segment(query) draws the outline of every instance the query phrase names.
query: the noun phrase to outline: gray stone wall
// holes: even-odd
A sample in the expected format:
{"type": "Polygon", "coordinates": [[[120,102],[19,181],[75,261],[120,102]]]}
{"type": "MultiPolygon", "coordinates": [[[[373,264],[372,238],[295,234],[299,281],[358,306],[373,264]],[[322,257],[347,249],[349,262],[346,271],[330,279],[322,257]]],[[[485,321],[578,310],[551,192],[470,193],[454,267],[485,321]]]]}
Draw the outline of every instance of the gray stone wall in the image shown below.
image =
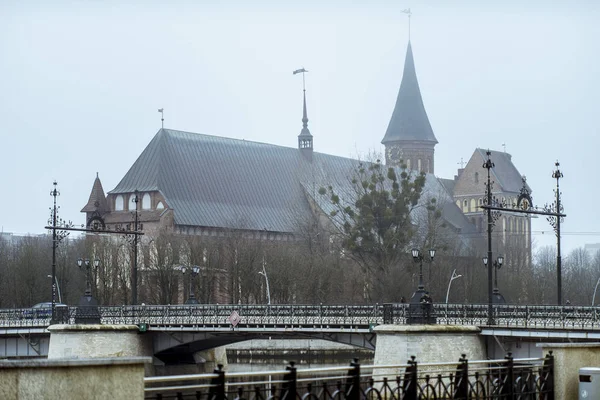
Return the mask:
{"type": "Polygon", "coordinates": [[[42,399],[46,400],[115,399],[144,399],[144,366],[152,361],[149,357],[130,358],[81,360],[32,360],[0,361],[0,400],[19,400],[42,399]]]}

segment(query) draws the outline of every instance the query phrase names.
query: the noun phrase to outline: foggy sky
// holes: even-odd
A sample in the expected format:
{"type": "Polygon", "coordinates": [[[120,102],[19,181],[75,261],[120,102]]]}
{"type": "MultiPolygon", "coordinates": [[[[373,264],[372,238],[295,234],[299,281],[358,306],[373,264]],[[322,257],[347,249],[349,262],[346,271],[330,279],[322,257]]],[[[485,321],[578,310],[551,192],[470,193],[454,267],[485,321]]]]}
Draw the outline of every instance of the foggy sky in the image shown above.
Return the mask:
{"type": "MultiPolygon", "coordinates": [[[[0,230],[18,233],[42,233],[48,219],[53,179],[59,181],[61,216],[81,225],[85,215],[79,212],[86,203],[97,171],[106,192],[113,189],[161,126],[158,108],[164,107],[166,128],[296,147],[302,116],[302,81],[291,72],[303,66],[310,71],[306,76],[308,115],[315,151],[354,158],[384,148],[380,143],[389,122],[401,80],[408,37],[408,21],[401,9],[412,8],[411,41],[424,104],[436,136],[436,176],[452,179],[461,159],[468,160],[476,147],[503,151],[503,142],[520,172],[527,176],[536,206],[552,201],[555,182],[551,177],[556,159],[561,162],[563,200],[567,217],[563,225],[565,250],[600,241],[599,213],[594,203],[600,196],[597,180],[598,171],[600,83],[599,72],[600,12],[597,2],[582,0],[553,5],[541,0],[525,6],[516,1],[488,2],[462,1],[404,1],[364,1],[357,5],[331,1],[275,2],[209,1],[139,2],[38,2],[0,1],[0,100],[2,183],[0,230]]],[[[534,241],[537,247],[555,244],[554,232],[543,217],[533,221],[534,241]]]]}

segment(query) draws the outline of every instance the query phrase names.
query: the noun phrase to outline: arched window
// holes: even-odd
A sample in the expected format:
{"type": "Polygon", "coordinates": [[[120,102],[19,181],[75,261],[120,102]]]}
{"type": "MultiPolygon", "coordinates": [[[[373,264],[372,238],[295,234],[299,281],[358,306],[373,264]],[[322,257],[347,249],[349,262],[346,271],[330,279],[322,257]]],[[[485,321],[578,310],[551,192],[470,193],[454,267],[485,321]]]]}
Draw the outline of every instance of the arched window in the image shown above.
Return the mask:
{"type": "Polygon", "coordinates": [[[411,161],[409,158],[406,163],[408,171],[409,169],[410,171],[411,165],[411,161]]]}
{"type": "Polygon", "coordinates": [[[159,201],[156,207],[156,209],[163,209],[165,208],[163,203],[160,201],[159,201]]]}
{"type": "Polygon", "coordinates": [[[124,199],[122,195],[118,195],[115,200],[115,210],[118,211],[122,211],[124,208],[124,199]]]}
{"type": "Polygon", "coordinates": [[[475,183],[479,183],[479,173],[477,172],[476,171],[474,177],[475,183]]]}
{"type": "Polygon", "coordinates": [[[468,212],[468,200],[464,200],[463,205],[463,212],[468,212]]]}
{"type": "Polygon", "coordinates": [[[476,212],[475,211],[477,210],[477,206],[476,201],[475,199],[471,199],[470,203],[471,203],[470,211],[476,212]]]}
{"type": "Polygon", "coordinates": [[[417,169],[420,173],[422,170],[422,163],[421,159],[418,159],[417,162],[417,169]]]}
{"type": "Polygon", "coordinates": [[[150,193],[145,193],[142,198],[142,208],[143,210],[147,210],[151,209],[151,196],[148,194],[150,193]]]}

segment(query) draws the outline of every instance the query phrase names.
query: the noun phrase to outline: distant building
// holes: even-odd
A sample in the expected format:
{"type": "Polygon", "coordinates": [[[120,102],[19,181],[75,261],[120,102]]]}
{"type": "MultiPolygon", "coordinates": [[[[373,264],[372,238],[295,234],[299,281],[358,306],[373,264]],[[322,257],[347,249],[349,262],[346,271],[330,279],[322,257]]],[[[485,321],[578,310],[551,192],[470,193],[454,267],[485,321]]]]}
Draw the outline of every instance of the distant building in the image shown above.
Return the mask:
{"type": "MultiPolygon", "coordinates": [[[[308,128],[306,101],[304,96],[302,125],[297,148],[292,148],[168,129],[160,129],[115,188],[105,194],[97,175],[88,202],[82,210],[86,215],[87,225],[100,224],[112,229],[132,229],[136,194],[139,220],[145,233],[165,228],[182,235],[224,236],[232,229],[256,240],[291,241],[296,239],[299,226],[308,219],[316,221],[330,220],[332,206],[327,198],[318,193],[319,188],[331,185],[341,196],[351,190],[350,177],[359,160],[315,152],[314,138],[308,128]]],[[[393,166],[406,165],[407,169],[427,173],[425,192],[437,198],[442,211],[442,217],[455,232],[463,234],[462,238],[482,237],[485,225],[483,211],[479,209],[485,189],[484,150],[476,149],[466,166],[453,180],[435,178],[434,149],[437,141],[425,110],[417,79],[411,44],[409,43],[400,87],[395,107],[383,139],[386,164],[393,166]]],[[[522,184],[521,175],[513,164],[509,154],[494,151],[491,156],[496,166],[492,171],[495,183],[493,195],[511,202],[515,199],[522,184]]],[[[501,247],[508,243],[505,239],[516,234],[530,253],[531,247],[531,225],[528,217],[506,216],[496,224],[496,232],[504,241],[501,247]]]]}

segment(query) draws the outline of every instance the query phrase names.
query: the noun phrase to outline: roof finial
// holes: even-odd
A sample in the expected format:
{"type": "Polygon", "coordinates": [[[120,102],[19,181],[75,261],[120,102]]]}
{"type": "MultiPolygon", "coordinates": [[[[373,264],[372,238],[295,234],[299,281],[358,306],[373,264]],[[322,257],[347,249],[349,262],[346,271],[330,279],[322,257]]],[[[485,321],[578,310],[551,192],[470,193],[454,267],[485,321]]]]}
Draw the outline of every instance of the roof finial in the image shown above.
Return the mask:
{"type": "Polygon", "coordinates": [[[412,14],[410,8],[400,11],[403,13],[408,15],[408,35],[409,41],[410,43],[411,25],[411,16],[412,14]]]}
{"type": "Polygon", "coordinates": [[[158,109],[158,112],[161,113],[161,128],[165,129],[164,128],[164,108],[162,108],[158,109]]]}
{"type": "Polygon", "coordinates": [[[308,121],[307,114],[306,99],[305,78],[305,73],[309,71],[304,68],[303,68],[293,71],[294,76],[295,75],[299,73],[302,73],[303,79],[303,116],[302,120],[303,124],[303,128],[306,129],[307,127],[308,121]]]}
{"type": "Polygon", "coordinates": [[[504,152],[505,154],[506,152],[506,144],[504,143],[502,143],[503,148],[504,152]]]}

